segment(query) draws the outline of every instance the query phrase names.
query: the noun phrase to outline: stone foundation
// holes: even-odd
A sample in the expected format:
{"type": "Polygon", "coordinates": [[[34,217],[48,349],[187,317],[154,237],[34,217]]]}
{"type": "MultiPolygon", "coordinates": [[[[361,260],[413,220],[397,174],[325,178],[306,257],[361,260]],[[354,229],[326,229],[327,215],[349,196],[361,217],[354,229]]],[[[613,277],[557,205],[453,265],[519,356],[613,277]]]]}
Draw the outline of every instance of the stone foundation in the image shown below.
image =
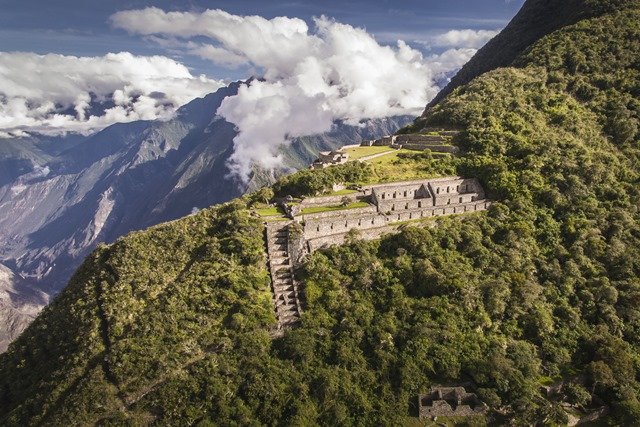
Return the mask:
{"type": "Polygon", "coordinates": [[[488,406],[484,403],[473,393],[467,393],[464,387],[433,387],[428,394],[418,396],[419,414],[419,418],[434,418],[442,416],[457,416],[461,417],[479,415],[485,414],[488,410],[488,406]]]}

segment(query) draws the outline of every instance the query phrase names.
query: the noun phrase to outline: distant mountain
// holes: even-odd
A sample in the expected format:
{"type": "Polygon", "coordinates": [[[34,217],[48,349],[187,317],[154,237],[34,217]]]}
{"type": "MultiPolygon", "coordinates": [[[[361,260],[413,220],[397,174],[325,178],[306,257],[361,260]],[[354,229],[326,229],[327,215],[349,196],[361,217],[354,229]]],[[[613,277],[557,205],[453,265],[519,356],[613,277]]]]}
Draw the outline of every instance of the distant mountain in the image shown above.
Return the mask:
{"type": "MultiPolygon", "coordinates": [[[[246,186],[227,178],[226,162],[233,150],[234,126],[215,114],[223,98],[237,93],[239,82],[180,107],[174,119],[167,121],[141,121],[111,126],[89,137],[74,135],[53,138],[40,136],[0,141],[0,260],[20,280],[10,287],[12,294],[19,295],[23,284],[27,282],[49,294],[54,295],[62,288],[84,257],[100,242],[111,242],[126,233],[187,215],[195,208],[201,208],[229,200],[251,190],[273,182],[275,175],[260,170],[246,186]]],[[[394,132],[413,118],[407,116],[367,121],[362,127],[337,123],[329,133],[299,139],[283,150],[289,167],[298,168],[307,166],[319,150],[329,149],[394,132]]],[[[14,322],[7,331],[0,316],[0,351],[6,343],[2,336],[14,337],[33,314],[30,310],[23,322],[14,322]]],[[[32,300],[30,291],[21,298],[40,306],[45,299],[32,300]]],[[[16,318],[23,312],[19,310],[10,315],[16,318]]],[[[0,315],[10,304],[0,307],[0,315]]]]}

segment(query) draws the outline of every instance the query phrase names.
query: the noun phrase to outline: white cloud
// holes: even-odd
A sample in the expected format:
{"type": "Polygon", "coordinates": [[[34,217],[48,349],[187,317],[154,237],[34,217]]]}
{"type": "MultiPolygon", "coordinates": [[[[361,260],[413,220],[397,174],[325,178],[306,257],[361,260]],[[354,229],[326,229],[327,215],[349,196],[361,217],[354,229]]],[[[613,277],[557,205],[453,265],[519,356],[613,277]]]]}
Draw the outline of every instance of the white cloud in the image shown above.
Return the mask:
{"type": "Polygon", "coordinates": [[[18,52],[0,52],[0,137],[23,135],[25,131],[54,134],[70,131],[87,133],[117,122],[140,120],[165,119],[171,117],[177,107],[196,97],[215,91],[223,83],[200,76],[193,76],[185,66],[165,56],[136,56],[125,52],[97,57],[81,57],[52,54],[42,55],[18,52]],[[107,107],[93,112],[90,106],[98,102],[107,107]]]}
{"type": "Polygon", "coordinates": [[[500,30],[478,30],[464,29],[462,30],[452,30],[434,37],[425,44],[441,47],[464,48],[473,48],[478,49],[488,42],[492,38],[498,34],[500,30]]]}
{"type": "Polygon", "coordinates": [[[247,65],[261,70],[263,78],[240,88],[238,95],[224,99],[218,113],[237,126],[240,132],[234,141],[235,151],[231,159],[230,170],[246,181],[254,161],[270,168],[280,166],[279,147],[293,137],[329,131],[335,120],[345,120],[353,124],[368,118],[376,118],[399,114],[419,114],[438,91],[435,81],[461,66],[476,50],[455,49],[427,58],[400,40],[395,47],[379,45],[365,30],[336,22],[325,17],[315,18],[313,30],[302,19],[282,17],[268,19],[258,16],[235,16],[221,10],[208,10],[202,13],[184,12],[166,12],[157,8],[117,12],[111,18],[112,25],[132,33],[169,40],[182,39],[188,53],[208,58],[219,65],[247,65]],[[197,37],[200,44],[204,38],[210,41],[196,47],[193,40],[197,37]]]}

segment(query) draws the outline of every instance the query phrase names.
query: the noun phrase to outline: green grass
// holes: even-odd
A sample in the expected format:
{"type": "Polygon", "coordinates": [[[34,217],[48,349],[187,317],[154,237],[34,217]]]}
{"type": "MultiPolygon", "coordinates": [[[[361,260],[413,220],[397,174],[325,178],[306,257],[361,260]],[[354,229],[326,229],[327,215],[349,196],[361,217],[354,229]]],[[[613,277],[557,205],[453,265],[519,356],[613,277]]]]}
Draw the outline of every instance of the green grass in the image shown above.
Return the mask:
{"type": "Polygon", "coordinates": [[[431,161],[434,167],[425,167],[424,153],[405,149],[401,149],[389,154],[373,159],[367,162],[373,165],[373,173],[371,179],[371,183],[399,181],[426,178],[432,178],[436,176],[452,175],[456,172],[451,161],[451,156],[435,156],[431,161]]]}
{"type": "Polygon", "coordinates": [[[275,207],[270,207],[258,209],[255,210],[255,212],[264,217],[275,216],[281,216],[285,214],[279,206],[273,206],[275,207]]]}
{"type": "Polygon", "coordinates": [[[346,189],[342,189],[344,190],[340,190],[333,192],[332,192],[326,195],[327,197],[330,196],[335,196],[346,195],[351,194],[358,193],[358,190],[346,189]]]}
{"type": "Polygon", "coordinates": [[[360,208],[370,206],[370,204],[365,202],[355,202],[349,204],[345,206],[341,205],[323,206],[313,207],[304,208],[300,214],[305,214],[303,215],[318,213],[333,211],[346,210],[360,208]]]}
{"type": "Polygon", "coordinates": [[[369,156],[381,153],[394,151],[394,149],[389,146],[372,146],[368,147],[358,147],[347,149],[346,151],[349,155],[349,160],[355,160],[359,159],[363,157],[369,156]]]}

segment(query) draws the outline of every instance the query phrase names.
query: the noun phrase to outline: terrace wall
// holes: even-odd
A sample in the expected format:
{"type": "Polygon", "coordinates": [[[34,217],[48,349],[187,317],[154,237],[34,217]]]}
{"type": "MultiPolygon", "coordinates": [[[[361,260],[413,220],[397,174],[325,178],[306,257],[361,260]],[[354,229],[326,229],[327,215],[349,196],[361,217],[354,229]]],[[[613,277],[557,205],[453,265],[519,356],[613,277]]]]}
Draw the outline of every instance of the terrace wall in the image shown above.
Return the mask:
{"type": "Polygon", "coordinates": [[[365,207],[341,210],[330,211],[306,214],[298,214],[294,219],[305,222],[314,219],[333,218],[338,218],[346,216],[352,217],[356,217],[367,214],[372,214],[377,213],[377,209],[374,205],[370,205],[365,207]]]}
{"type": "Polygon", "coordinates": [[[309,218],[304,221],[304,238],[308,240],[321,238],[321,241],[329,241],[331,236],[339,234],[344,234],[353,229],[361,231],[378,228],[396,223],[446,215],[487,210],[491,202],[484,200],[476,202],[442,207],[430,207],[423,209],[405,210],[388,213],[372,213],[364,214],[354,209],[354,212],[342,211],[343,215],[338,215],[309,218]]]}

